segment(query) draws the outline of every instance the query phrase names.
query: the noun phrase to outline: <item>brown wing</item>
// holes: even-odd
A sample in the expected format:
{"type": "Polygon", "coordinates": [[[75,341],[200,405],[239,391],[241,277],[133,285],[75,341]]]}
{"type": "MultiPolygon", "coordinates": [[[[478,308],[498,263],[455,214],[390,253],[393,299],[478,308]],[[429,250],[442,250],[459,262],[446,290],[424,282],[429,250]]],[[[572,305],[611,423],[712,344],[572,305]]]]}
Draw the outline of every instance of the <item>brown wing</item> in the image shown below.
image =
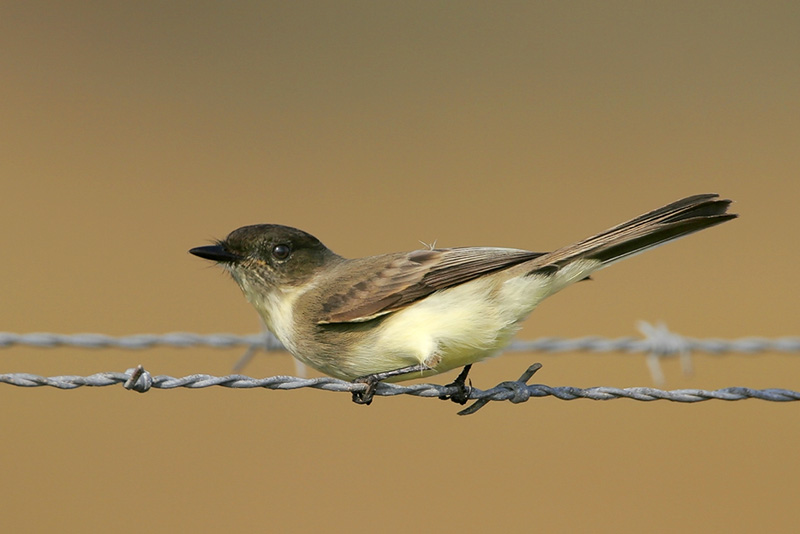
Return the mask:
{"type": "MultiPolygon", "coordinates": [[[[348,291],[335,294],[327,298],[323,304],[323,314],[318,323],[322,324],[366,321],[402,308],[436,291],[467,282],[488,273],[502,270],[537,257],[544,254],[516,249],[472,247],[448,249],[420,250],[407,253],[387,255],[385,264],[379,263],[369,276],[355,282],[348,291]]],[[[376,258],[367,258],[355,261],[373,262],[376,258]]],[[[358,268],[351,264],[348,269],[358,268]]]]}

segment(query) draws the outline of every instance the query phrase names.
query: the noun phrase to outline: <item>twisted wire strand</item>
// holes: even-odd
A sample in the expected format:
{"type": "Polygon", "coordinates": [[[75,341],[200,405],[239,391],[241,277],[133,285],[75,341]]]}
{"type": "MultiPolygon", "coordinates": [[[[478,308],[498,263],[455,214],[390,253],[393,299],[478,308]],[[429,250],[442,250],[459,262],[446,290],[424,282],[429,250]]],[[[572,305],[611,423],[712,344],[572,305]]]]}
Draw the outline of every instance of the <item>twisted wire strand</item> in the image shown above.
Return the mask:
{"type": "MultiPolygon", "coordinates": [[[[794,353],[800,352],[800,337],[790,336],[773,338],[757,337],[748,337],[733,339],[707,338],[703,339],[687,337],[670,331],[662,324],[653,325],[643,321],[637,324],[644,338],[623,337],[619,338],[607,338],[592,336],[568,339],[555,337],[546,337],[533,340],[514,340],[506,350],[512,352],[619,352],[656,354],[664,356],[678,354],[682,352],[702,352],[710,354],[742,353],[749,354],[769,352],[794,353]]],[[[43,348],[72,347],[99,349],[106,348],[141,350],[162,346],[182,348],[197,347],[221,348],[254,347],[269,351],[284,350],[279,341],[269,333],[242,335],[226,333],[202,334],[186,332],[176,332],[161,334],[138,334],[118,337],[94,333],[62,334],[39,332],[22,334],[0,331],[0,348],[23,346],[43,348]]]]}
{"type": "MultiPolygon", "coordinates": [[[[642,321],[637,325],[644,338],[625,337],[613,339],[598,337],[564,338],[542,338],[530,341],[516,340],[506,350],[514,352],[612,352],[645,353],[656,383],[663,381],[658,359],[678,355],[687,361],[691,352],[703,352],[711,354],[743,353],[750,354],[769,352],[800,353],[800,337],[781,337],[777,338],[749,337],[730,340],[713,338],[701,339],[685,337],[670,331],[662,324],[653,325],[642,321]]],[[[283,390],[310,388],[352,393],[363,391],[366,384],[352,383],[328,377],[311,378],[276,376],[259,379],[237,374],[220,377],[198,374],[178,378],[161,375],[153,376],[139,366],[123,373],[107,372],[84,376],[62,376],[46,377],[25,373],[0,374],[0,383],[24,387],[50,386],[60,389],[109,386],[122,383],[126,389],[144,392],[151,389],[200,388],[216,386],[232,388],[261,388],[283,390]]],[[[527,383],[542,365],[534,363],[517,381],[507,381],[487,390],[471,389],[469,397],[475,403],[458,413],[464,415],[474,413],[491,401],[509,400],[513,403],[525,402],[532,398],[551,396],[563,400],[585,399],[606,400],[625,398],[642,401],[664,400],[689,403],[711,400],[740,400],[749,398],[775,402],[800,401],[800,392],[782,389],[757,389],[733,387],[713,391],[698,389],[666,390],[644,387],[621,388],[605,387],[580,388],[567,386],[557,387],[527,383]]],[[[280,342],[269,333],[238,335],[223,333],[205,335],[183,332],[160,334],[142,334],[117,337],[93,333],[73,334],[35,333],[21,334],[0,332],[0,348],[23,346],[46,348],[64,347],[99,348],[113,348],[139,350],[161,346],[226,348],[247,347],[247,355],[259,350],[273,351],[282,349],[280,342]]],[[[430,384],[403,385],[379,383],[375,392],[377,396],[411,395],[422,397],[437,397],[455,394],[455,387],[430,384]]]]}
{"type": "MultiPolygon", "coordinates": [[[[329,377],[303,378],[288,376],[276,376],[259,379],[241,375],[215,376],[198,374],[177,378],[163,375],[151,376],[141,365],[123,373],[113,372],[99,373],[87,376],[63,376],[45,377],[26,373],[0,374],[0,383],[24,387],[38,387],[47,386],[62,389],[73,389],[81,387],[98,387],[123,384],[125,388],[144,393],[152,388],[163,389],[187,388],[196,389],[216,386],[239,389],[260,388],[279,390],[310,388],[350,393],[365,390],[366,384],[348,382],[329,377]]],[[[776,402],[800,401],[800,392],[782,389],[766,389],[760,390],[742,387],[731,387],[717,390],[685,389],[668,391],[644,387],[621,388],[603,387],[580,388],[568,386],[554,387],[541,384],[526,384],[542,366],[538,363],[529,367],[518,380],[503,382],[488,390],[470,389],[469,399],[475,401],[472,405],[459,412],[460,416],[474,413],[491,401],[508,400],[515,404],[525,402],[533,398],[552,396],[561,400],[572,400],[580,398],[595,400],[609,400],[623,398],[641,401],[667,400],[675,402],[692,403],[710,400],[732,400],[755,399],[776,402]]],[[[379,383],[375,392],[377,396],[411,395],[421,397],[438,397],[456,393],[456,387],[431,384],[404,385],[379,383]]]]}

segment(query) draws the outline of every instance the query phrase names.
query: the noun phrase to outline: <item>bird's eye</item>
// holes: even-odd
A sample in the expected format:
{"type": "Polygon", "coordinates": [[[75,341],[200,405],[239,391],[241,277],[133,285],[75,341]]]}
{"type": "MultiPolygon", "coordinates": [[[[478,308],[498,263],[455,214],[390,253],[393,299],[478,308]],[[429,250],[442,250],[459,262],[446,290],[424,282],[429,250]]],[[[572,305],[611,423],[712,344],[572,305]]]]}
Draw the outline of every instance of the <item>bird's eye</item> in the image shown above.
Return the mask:
{"type": "Polygon", "coordinates": [[[289,257],[291,250],[289,246],[285,244],[277,244],[272,249],[272,254],[275,259],[280,260],[285,260],[289,257]]]}

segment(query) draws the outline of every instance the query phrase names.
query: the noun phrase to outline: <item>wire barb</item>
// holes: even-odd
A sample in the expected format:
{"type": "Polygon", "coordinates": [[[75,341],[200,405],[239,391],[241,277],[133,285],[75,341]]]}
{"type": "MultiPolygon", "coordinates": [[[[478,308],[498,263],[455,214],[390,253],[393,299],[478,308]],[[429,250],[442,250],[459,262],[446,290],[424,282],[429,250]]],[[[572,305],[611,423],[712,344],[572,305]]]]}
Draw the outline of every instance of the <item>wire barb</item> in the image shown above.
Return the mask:
{"type": "Polygon", "coordinates": [[[147,392],[152,386],[153,380],[149,373],[145,370],[141,364],[136,367],[128,370],[124,373],[130,377],[125,381],[123,385],[125,389],[132,390],[142,393],[147,392]]]}

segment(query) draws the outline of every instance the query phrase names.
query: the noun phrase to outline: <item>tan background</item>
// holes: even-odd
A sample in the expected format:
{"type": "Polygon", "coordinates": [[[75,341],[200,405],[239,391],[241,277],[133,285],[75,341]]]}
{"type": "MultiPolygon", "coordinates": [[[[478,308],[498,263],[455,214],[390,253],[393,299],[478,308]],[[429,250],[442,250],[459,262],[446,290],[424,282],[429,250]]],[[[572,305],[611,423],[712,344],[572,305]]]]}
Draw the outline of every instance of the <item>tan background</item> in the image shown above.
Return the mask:
{"type": "MultiPolygon", "coordinates": [[[[185,251],[244,224],[272,221],[304,228],[346,257],[417,248],[419,239],[444,246],[490,245],[549,250],[691,193],[718,192],[736,200],[738,220],[616,266],[547,302],[535,313],[520,336],[636,335],[636,320],[664,321],[676,332],[699,337],[799,335],[797,201],[800,190],[800,9],[796,2],[556,2],[522,3],[426,2],[393,3],[173,2],[67,3],[5,2],[0,10],[0,153],[2,260],[0,331],[73,333],[256,332],[259,321],[230,279],[185,251]]],[[[760,531],[797,526],[799,405],[753,401],[697,404],[539,400],[522,405],[495,403],[473,417],[456,417],[454,404],[414,398],[378,398],[370,408],[352,405],[348,395],[311,391],[178,390],[137,395],[120,387],[66,391],[0,386],[2,476],[0,510],[4,530],[227,531],[262,529],[349,531],[555,529],[569,531],[760,531]]],[[[0,371],[52,375],[120,371],[141,362],[154,374],[229,373],[241,350],[161,349],[141,352],[16,348],[0,352],[0,371]]],[[[641,355],[513,354],[476,366],[472,380],[481,389],[515,377],[531,362],[545,363],[536,381],[554,385],[650,386],[651,380],[641,355]]],[[[697,356],[695,376],[683,377],[676,360],[666,362],[667,388],[744,386],[800,389],[800,363],[796,355],[697,356]]],[[[256,377],[295,373],[287,354],[260,355],[245,372],[256,377]]]]}

